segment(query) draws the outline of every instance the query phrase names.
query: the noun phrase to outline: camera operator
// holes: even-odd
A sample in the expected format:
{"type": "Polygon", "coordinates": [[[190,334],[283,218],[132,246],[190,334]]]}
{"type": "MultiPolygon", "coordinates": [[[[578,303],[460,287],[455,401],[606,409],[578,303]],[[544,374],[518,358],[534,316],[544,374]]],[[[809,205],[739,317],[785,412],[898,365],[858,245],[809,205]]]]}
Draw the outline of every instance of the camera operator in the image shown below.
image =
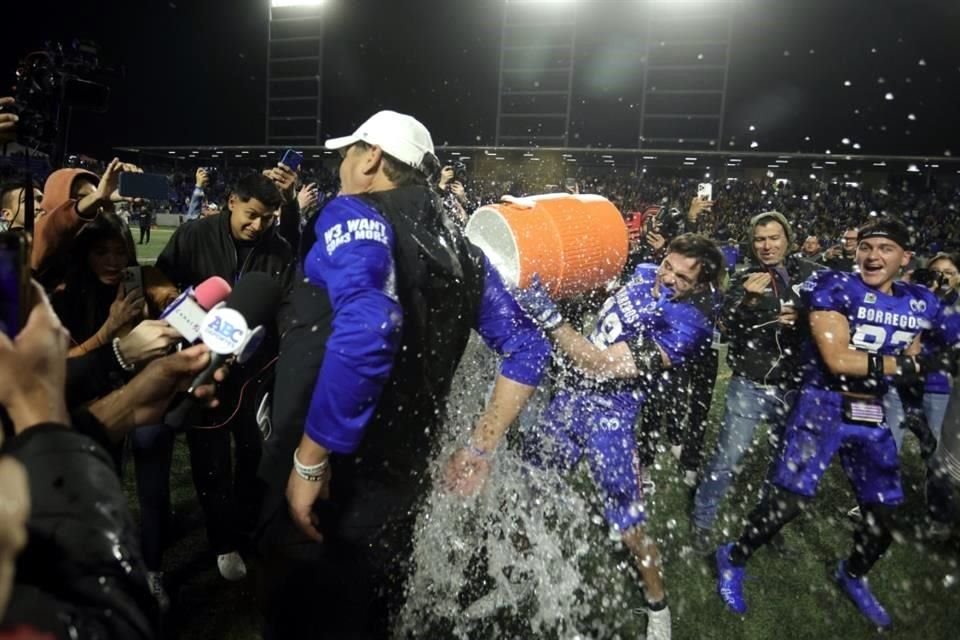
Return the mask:
{"type": "Polygon", "coordinates": [[[848,226],[844,231],[840,243],[832,246],[825,251],[820,259],[820,263],[832,270],[848,272],[853,272],[856,261],[856,251],[858,244],[857,240],[858,234],[858,228],[854,226],[848,226]]]}
{"type": "MultiPolygon", "coordinates": [[[[150,594],[133,524],[121,484],[102,445],[119,440],[138,424],[153,421],[164,411],[174,394],[209,364],[209,350],[201,345],[153,362],[124,388],[92,404],[89,409],[69,415],[64,396],[68,336],[38,284],[32,286],[36,303],[15,341],[0,333],[0,403],[9,417],[12,431],[5,431],[0,452],[0,495],[7,499],[0,502],[0,615],[0,629],[12,629],[39,637],[125,639],[156,638],[156,603],[150,594]],[[8,606],[4,606],[12,578],[13,582],[8,606]]],[[[196,395],[207,402],[212,398],[213,385],[208,385],[196,395]]],[[[224,372],[218,370],[216,378],[222,381],[224,372]]]]}
{"type": "Polygon", "coordinates": [[[469,217],[468,210],[474,209],[470,205],[465,188],[466,176],[466,166],[461,162],[456,162],[445,166],[441,169],[437,189],[441,193],[443,209],[451,219],[461,227],[465,227],[469,217]]]}
{"type": "MultiPolygon", "coordinates": [[[[928,372],[920,384],[898,386],[898,391],[906,413],[904,424],[898,428],[892,425],[895,437],[900,442],[906,429],[914,432],[920,441],[922,456],[929,462],[940,440],[951,390],[954,384],[949,365],[940,370],[928,372]]],[[[948,483],[932,471],[928,469],[926,487],[928,529],[926,533],[928,538],[944,541],[950,538],[957,511],[956,497],[948,483]]],[[[946,307],[956,306],[959,297],[960,275],[957,258],[951,254],[939,253],[929,260],[926,268],[915,270],[911,275],[911,282],[929,288],[946,307]]],[[[925,336],[922,342],[921,354],[930,355],[950,348],[925,336]]]]}

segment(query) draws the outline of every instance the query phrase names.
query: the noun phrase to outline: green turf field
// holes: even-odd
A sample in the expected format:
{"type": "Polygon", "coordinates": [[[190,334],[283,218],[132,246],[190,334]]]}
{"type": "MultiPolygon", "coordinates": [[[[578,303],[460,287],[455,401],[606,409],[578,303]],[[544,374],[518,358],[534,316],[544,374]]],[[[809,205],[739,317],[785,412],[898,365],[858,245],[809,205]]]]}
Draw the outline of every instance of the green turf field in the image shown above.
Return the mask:
{"type": "Polygon", "coordinates": [[[169,239],[172,235],[175,229],[171,227],[154,227],[151,231],[150,242],[144,245],[137,244],[140,238],[140,232],[138,227],[135,225],[130,228],[136,247],[138,260],[142,264],[153,264],[166,245],[169,239]]]}
{"type": "MultiPolygon", "coordinates": [[[[674,639],[681,640],[849,640],[880,637],[831,584],[828,577],[838,559],[849,551],[851,523],[844,514],[855,503],[837,466],[829,471],[813,513],[795,522],[784,531],[787,543],[795,554],[784,557],[768,549],[760,550],[750,565],[746,593],[751,610],[744,619],[725,612],[715,593],[711,563],[682,550],[688,546],[688,491],[679,480],[672,456],[661,454],[654,475],[658,489],[648,508],[651,527],[663,544],[665,575],[673,616],[674,639]]],[[[207,550],[202,521],[191,483],[188,458],[181,438],[176,449],[171,484],[174,505],[173,544],[165,559],[174,604],[168,624],[169,636],[197,640],[260,638],[256,603],[256,567],[243,583],[227,583],[218,576],[212,554],[207,550]]],[[[882,636],[891,639],[955,640],[960,637],[960,545],[956,542],[930,546],[921,544],[912,527],[919,526],[922,515],[922,469],[914,441],[908,436],[904,476],[909,499],[902,518],[905,528],[902,538],[870,575],[875,592],[894,617],[895,630],[882,636]]],[[[763,446],[748,457],[732,500],[721,511],[728,516],[726,537],[740,530],[736,522],[752,504],[766,465],[763,446]]],[[[607,611],[599,615],[625,639],[642,637],[643,622],[626,611],[607,611]]],[[[590,563],[617,563],[627,557],[612,551],[603,527],[595,527],[590,563]]],[[[708,434],[708,451],[722,410],[722,397],[730,373],[723,368],[717,385],[708,434]]],[[[637,581],[632,570],[619,573],[623,580],[637,581]]],[[[133,493],[132,472],[127,468],[127,486],[133,493]]],[[[589,492],[589,484],[580,477],[579,483],[589,492]]],[[[156,233],[151,247],[160,243],[156,233]]]]}

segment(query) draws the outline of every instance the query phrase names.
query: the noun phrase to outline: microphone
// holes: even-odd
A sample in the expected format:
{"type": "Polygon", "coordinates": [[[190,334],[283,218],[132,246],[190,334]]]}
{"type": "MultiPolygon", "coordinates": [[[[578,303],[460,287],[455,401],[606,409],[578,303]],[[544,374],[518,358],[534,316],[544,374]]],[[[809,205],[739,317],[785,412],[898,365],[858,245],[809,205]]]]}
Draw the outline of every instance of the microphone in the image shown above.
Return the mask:
{"type": "Polygon", "coordinates": [[[170,326],[177,330],[187,343],[195,343],[200,336],[201,325],[208,311],[226,299],[231,293],[231,286],[223,279],[215,275],[195,287],[191,287],[186,290],[164,309],[159,318],[167,321],[170,326]]]}
{"type": "Polygon", "coordinates": [[[268,275],[261,272],[252,272],[242,277],[225,304],[214,307],[202,320],[199,336],[213,353],[208,367],[193,380],[187,392],[192,396],[196,388],[210,382],[215,371],[229,361],[244,362],[256,351],[262,341],[265,331],[263,327],[275,313],[281,301],[282,293],[280,284],[268,275]]]}

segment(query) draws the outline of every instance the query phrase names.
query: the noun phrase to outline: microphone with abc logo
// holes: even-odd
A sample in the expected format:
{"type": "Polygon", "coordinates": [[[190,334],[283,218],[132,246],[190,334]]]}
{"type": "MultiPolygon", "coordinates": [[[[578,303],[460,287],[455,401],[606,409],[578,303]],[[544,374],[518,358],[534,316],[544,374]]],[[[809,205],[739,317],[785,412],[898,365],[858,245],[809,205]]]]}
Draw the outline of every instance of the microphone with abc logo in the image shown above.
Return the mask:
{"type": "Polygon", "coordinates": [[[197,388],[212,381],[215,371],[222,366],[235,362],[242,363],[249,359],[259,346],[265,333],[263,326],[270,321],[281,301],[282,291],[280,284],[268,275],[260,272],[252,272],[241,277],[224,304],[218,305],[208,312],[201,325],[200,338],[212,351],[210,364],[191,383],[184,401],[167,414],[165,422],[175,428],[182,426],[187,414],[195,405],[194,393],[197,388]]]}

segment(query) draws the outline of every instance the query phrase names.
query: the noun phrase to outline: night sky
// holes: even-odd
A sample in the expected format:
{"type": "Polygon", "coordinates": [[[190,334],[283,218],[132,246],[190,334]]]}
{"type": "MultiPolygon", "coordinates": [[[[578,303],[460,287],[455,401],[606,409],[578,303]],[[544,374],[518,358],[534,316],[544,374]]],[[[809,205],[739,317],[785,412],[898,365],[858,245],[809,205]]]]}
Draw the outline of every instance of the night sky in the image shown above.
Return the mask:
{"type": "MultiPolygon", "coordinates": [[[[723,149],[744,150],[755,140],[761,151],[846,151],[854,153],[960,153],[960,43],[960,1],[947,0],[742,0],[737,10],[723,149]],[[857,152],[840,142],[845,138],[862,146],[857,152]]],[[[19,25],[6,20],[0,51],[0,78],[12,85],[15,58],[47,39],[86,38],[102,44],[103,60],[123,70],[115,78],[109,114],[77,114],[72,132],[71,150],[103,155],[114,145],[178,145],[261,144],[263,140],[267,0],[108,0],[67,4],[42,0],[17,4],[23,18],[19,25]]],[[[323,131],[332,135],[345,134],[376,109],[391,108],[412,113],[428,124],[438,144],[493,144],[502,0],[397,1],[373,0],[329,0],[326,34],[323,131]]],[[[590,60],[577,80],[578,102],[574,110],[574,146],[607,146],[632,139],[627,125],[640,116],[636,99],[640,74],[621,55],[630,30],[619,23],[617,37],[606,40],[600,7],[634,0],[579,0],[589,10],[591,34],[585,56],[590,60]]],[[[637,25],[637,43],[645,28],[637,25]]]]}

